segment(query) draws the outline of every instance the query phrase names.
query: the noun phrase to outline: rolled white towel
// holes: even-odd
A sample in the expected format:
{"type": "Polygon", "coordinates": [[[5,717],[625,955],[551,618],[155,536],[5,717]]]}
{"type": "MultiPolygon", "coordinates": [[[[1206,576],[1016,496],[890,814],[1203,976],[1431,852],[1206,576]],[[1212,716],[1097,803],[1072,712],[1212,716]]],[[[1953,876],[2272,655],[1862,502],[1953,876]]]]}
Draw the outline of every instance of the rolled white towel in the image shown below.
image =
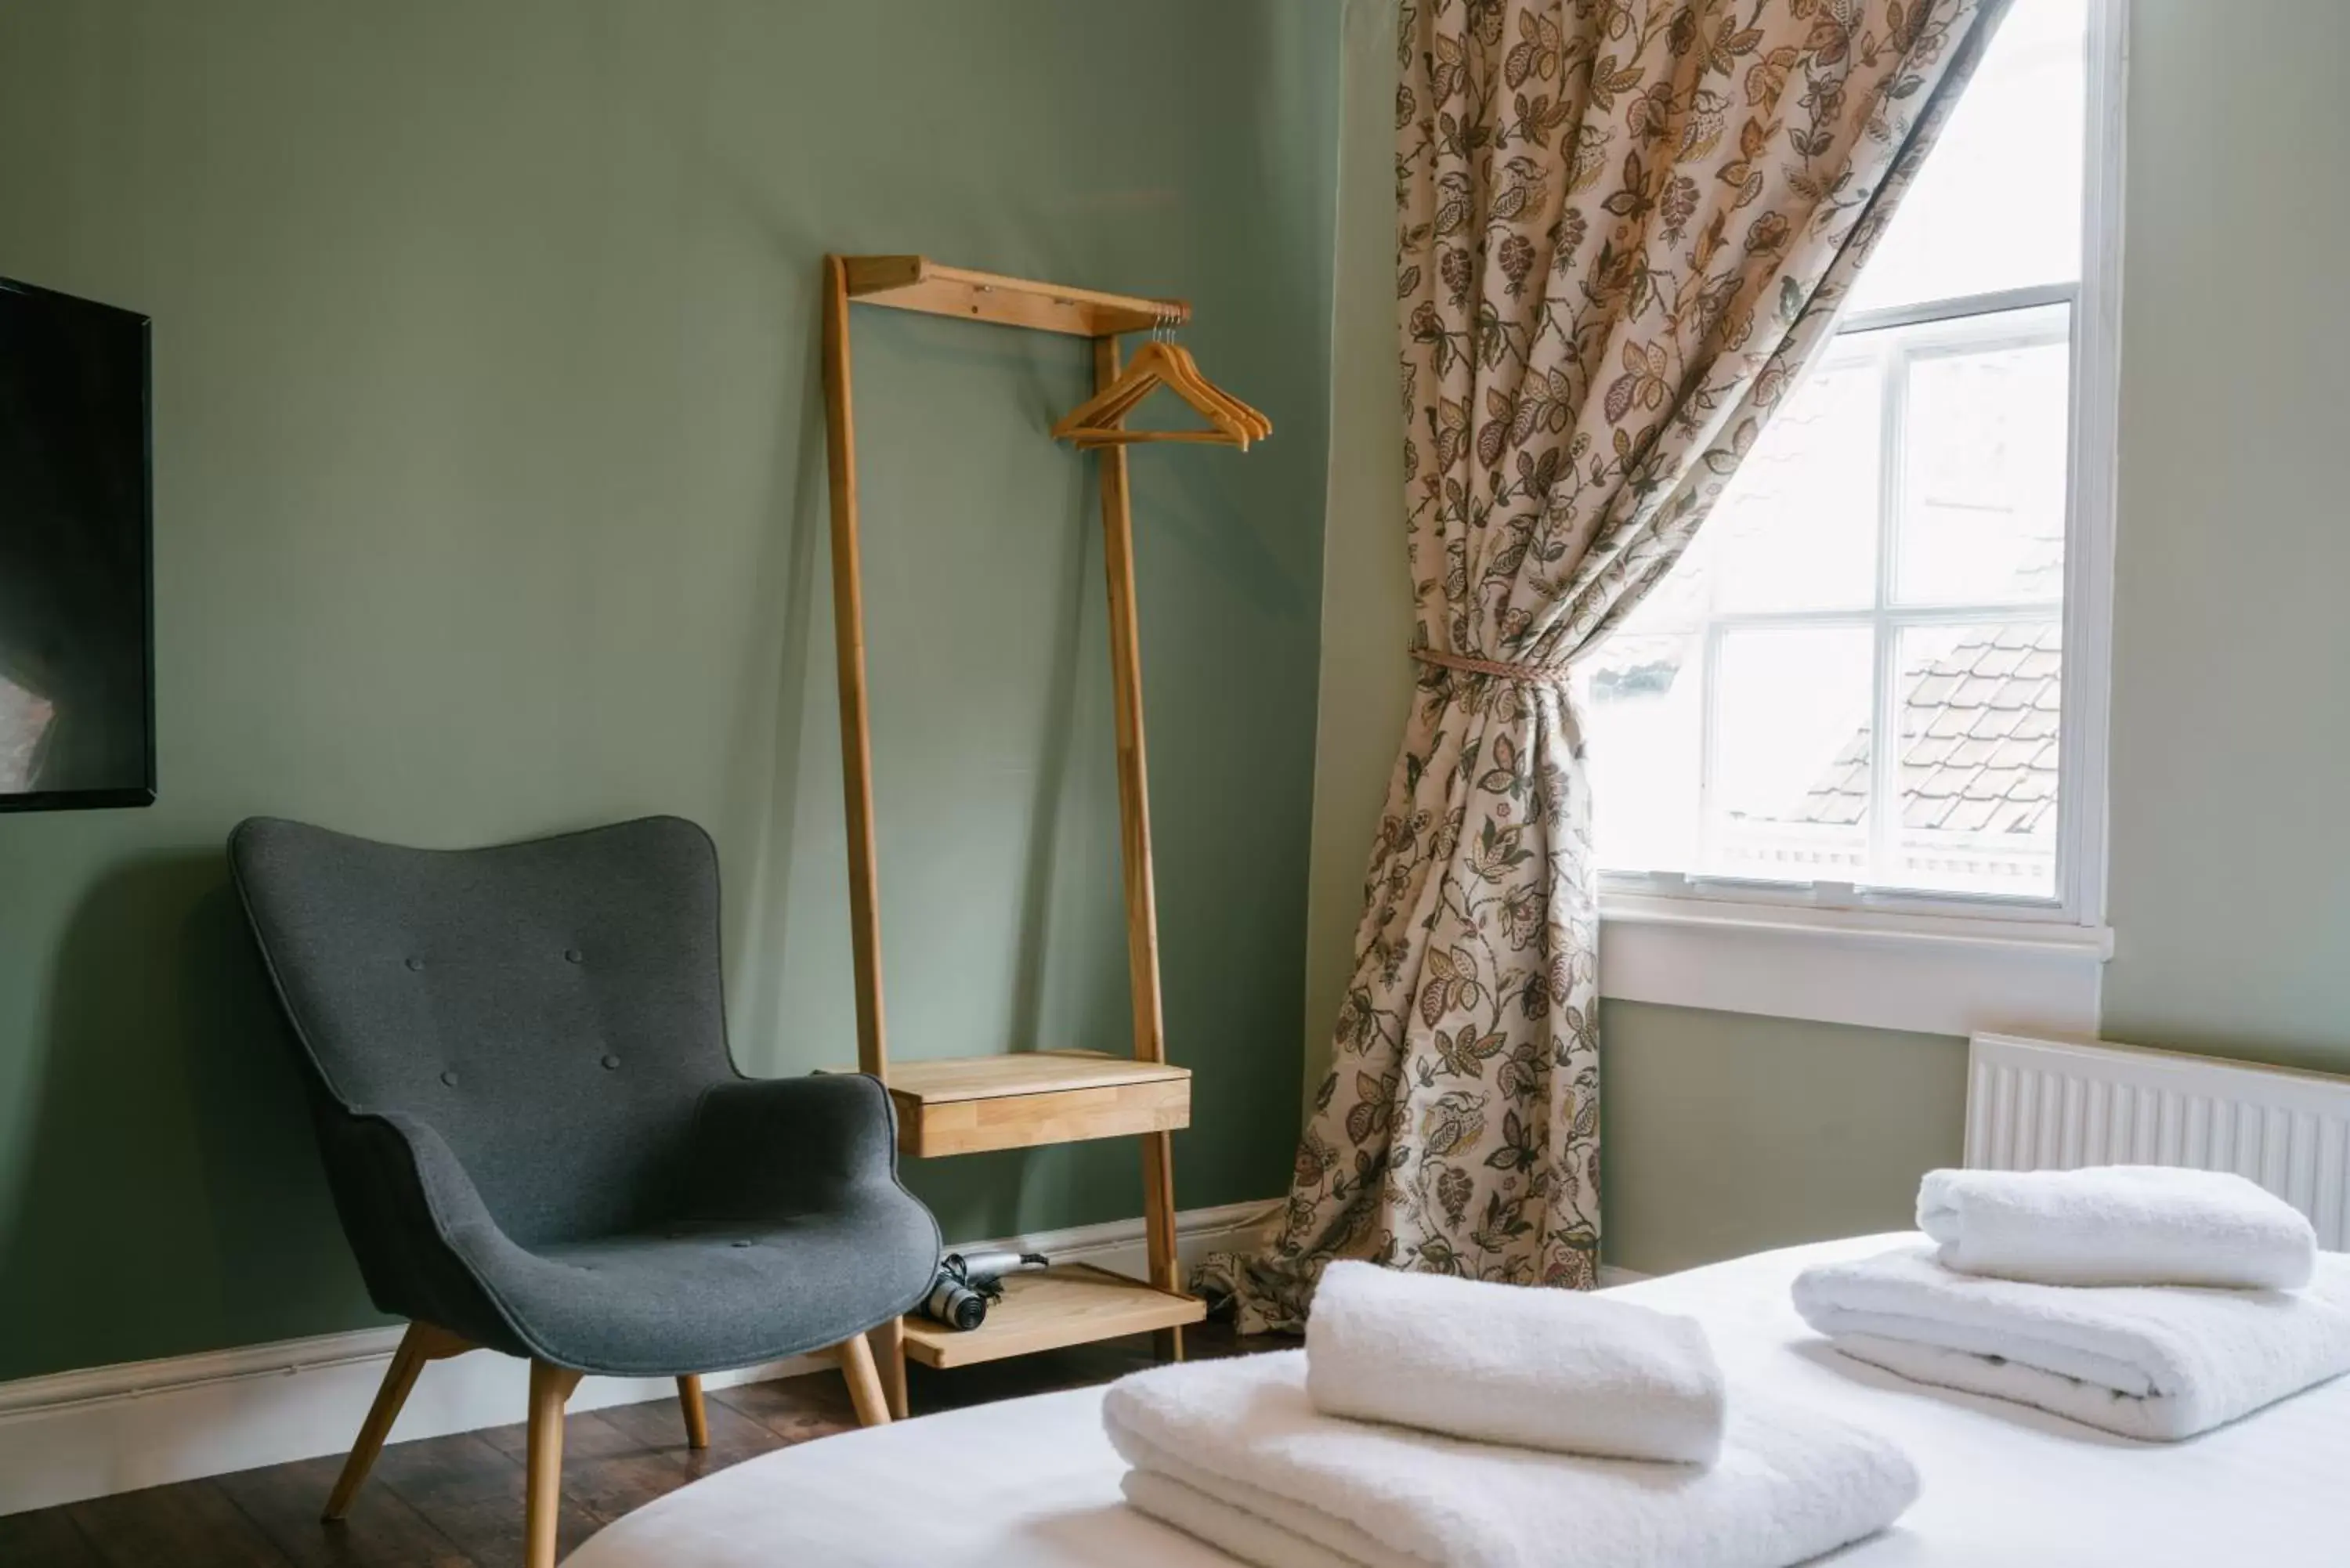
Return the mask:
{"type": "Polygon", "coordinates": [[[1817,1265],[1796,1277],[1792,1293],[1797,1312],[1845,1354],[1917,1381],[2025,1404],[2134,1438],[2174,1441],[2222,1424],[2350,1370],[2350,1256],[2325,1254],[2309,1288],[2296,1292],[2168,1286],[2064,1287],[1966,1275],[1943,1268],[1922,1240],[1869,1258],[1817,1265]]]}
{"type": "Polygon", "coordinates": [[[2252,1182],[2231,1173],[2149,1166],[2105,1166],[2065,1171],[1934,1170],[1923,1177],[1918,1195],[1917,1225],[1939,1243],[1941,1264],[1960,1272],[2050,1284],[2088,1286],[2168,1284],[2297,1290],[2312,1278],[2316,1249],[2314,1231],[2305,1216],[2252,1182]]]}
{"type": "Polygon", "coordinates": [[[1388,1270],[1360,1262],[1330,1263],[1313,1299],[1306,1332],[1306,1391],[1324,1414],[1409,1426],[1476,1439],[1569,1453],[1698,1464],[1713,1463],[1723,1439],[1725,1398],[1722,1376],[1703,1330],[1697,1321],[1599,1296],[1388,1270]]]}

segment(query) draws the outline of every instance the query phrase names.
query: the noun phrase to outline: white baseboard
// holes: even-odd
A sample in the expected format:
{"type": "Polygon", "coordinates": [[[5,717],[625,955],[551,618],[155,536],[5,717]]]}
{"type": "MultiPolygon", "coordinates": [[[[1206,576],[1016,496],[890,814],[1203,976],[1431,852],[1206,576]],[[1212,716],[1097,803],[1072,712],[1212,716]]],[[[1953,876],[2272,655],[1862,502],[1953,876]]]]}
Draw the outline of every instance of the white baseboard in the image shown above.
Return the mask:
{"type": "MultiPolygon", "coordinates": [[[[49,1375],[0,1385],[0,1515],[345,1450],[360,1425],[402,1330],[386,1327],[49,1375]]],[[[515,1357],[477,1353],[428,1366],[400,1416],[395,1441],[515,1423],[525,1411],[526,1364],[515,1357]]],[[[1139,1276],[1146,1271],[1142,1220],[1134,1220],[964,1244],[957,1250],[1018,1248],[1139,1276]]],[[[1282,1205],[1270,1200],[1182,1212],[1177,1218],[1179,1251],[1187,1265],[1210,1251],[1252,1248],[1266,1238],[1282,1205]]],[[[591,1377],[581,1383],[569,1406],[578,1411],[672,1396],[671,1380],[591,1377]]],[[[704,1378],[712,1388],[823,1369],[829,1365],[806,1356],[704,1378]]]]}
{"type": "Polygon", "coordinates": [[[1599,1288],[1606,1289],[1638,1282],[1654,1277],[1650,1274],[1611,1264],[1601,1263],[1597,1268],[1596,1279],[1599,1288]]]}

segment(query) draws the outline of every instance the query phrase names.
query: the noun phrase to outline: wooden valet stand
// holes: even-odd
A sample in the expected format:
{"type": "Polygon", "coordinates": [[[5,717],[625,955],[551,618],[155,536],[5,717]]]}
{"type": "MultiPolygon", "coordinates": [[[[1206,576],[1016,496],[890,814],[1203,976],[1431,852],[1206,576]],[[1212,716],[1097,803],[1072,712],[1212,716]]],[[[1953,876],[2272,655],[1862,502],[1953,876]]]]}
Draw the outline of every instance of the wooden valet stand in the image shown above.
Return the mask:
{"type": "Polygon", "coordinates": [[[1078,1264],[1009,1275],[983,1327],[964,1332],[914,1315],[874,1331],[880,1375],[892,1411],[906,1414],[905,1360],[946,1368],[1123,1334],[1154,1332],[1162,1355],[1181,1358],[1181,1327],[1204,1317],[1204,1303],[1182,1292],[1177,1262],[1170,1133],[1190,1122],[1191,1073],[1165,1061],[1148,800],[1128,483],[1124,445],[1087,441],[1099,455],[1133,1032],[1131,1055],[1039,1049],[988,1056],[891,1063],[886,1046],[851,379],[850,303],[928,313],[1091,339],[1097,392],[1119,378],[1119,335],[1164,329],[1190,317],[1183,302],[1118,296],[938,265],[920,256],[827,256],[824,262],[823,363],[828,435],[832,557],[859,1068],[883,1081],[898,1111],[900,1155],[925,1158],[1124,1136],[1142,1138],[1148,1282],[1078,1264]]]}

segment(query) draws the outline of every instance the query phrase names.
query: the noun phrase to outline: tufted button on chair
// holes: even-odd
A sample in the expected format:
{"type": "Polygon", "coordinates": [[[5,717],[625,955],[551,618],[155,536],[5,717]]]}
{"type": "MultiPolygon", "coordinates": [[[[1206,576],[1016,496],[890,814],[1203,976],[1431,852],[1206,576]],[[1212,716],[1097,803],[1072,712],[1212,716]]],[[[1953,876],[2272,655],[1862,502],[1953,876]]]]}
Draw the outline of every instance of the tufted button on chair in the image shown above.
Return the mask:
{"type": "Polygon", "coordinates": [[[931,1284],[940,1245],[935,1220],[897,1181],[891,1102],[876,1080],[854,1075],[750,1081],[733,1069],[722,1016],[717,855],[702,829],[678,818],[650,818],[528,843],[458,852],[398,848],[282,820],[252,818],[229,839],[234,880],[307,1066],[316,1128],[338,1213],[374,1303],[411,1323],[325,1511],[344,1513],[426,1362],[479,1348],[529,1359],[527,1563],[552,1568],[564,1403],[582,1374],[675,1376],[691,1443],[707,1443],[699,1375],[829,1348],[842,1363],[862,1422],[888,1420],[888,1405],[864,1334],[912,1307],[931,1284]]]}

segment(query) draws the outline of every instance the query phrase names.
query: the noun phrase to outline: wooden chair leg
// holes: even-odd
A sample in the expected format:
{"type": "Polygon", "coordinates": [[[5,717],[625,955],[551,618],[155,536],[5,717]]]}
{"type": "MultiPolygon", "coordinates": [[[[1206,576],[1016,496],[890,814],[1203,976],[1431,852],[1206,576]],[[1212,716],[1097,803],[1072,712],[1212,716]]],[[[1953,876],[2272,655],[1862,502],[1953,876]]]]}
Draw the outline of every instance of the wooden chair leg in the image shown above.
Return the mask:
{"type": "Polygon", "coordinates": [[[583,1375],[535,1359],[530,1369],[526,1478],[525,1568],[556,1568],[563,1439],[563,1407],[583,1375]]]}
{"type": "Polygon", "coordinates": [[[863,1334],[852,1336],[834,1347],[833,1353],[840,1364],[860,1426],[872,1427],[889,1423],[891,1414],[868,1342],[863,1334]]]}
{"type": "Polygon", "coordinates": [[[461,1354],[474,1347],[466,1341],[429,1323],[411,1322],[394,1353],[380,1388],[322,1513],[322,1520],[332,1522],[344,1517],[369,1473],[426,1363],[461,1354]]]}
{"type": "Polygon", "coordinates": [[[909,1416],[903,1319],[893,1317],[869,1333],[867,1338],[876,1362],[889,1411],[893,1418],[903,1419],[909,1416]]]}
{"type": "Polygon", "coordinates": [[[697,1375],[684,1375],[676,1379],[680,1400],[690,1448],[703,1450],[709,1447],[708,1425],[701,1377],[697,1375]]]}

